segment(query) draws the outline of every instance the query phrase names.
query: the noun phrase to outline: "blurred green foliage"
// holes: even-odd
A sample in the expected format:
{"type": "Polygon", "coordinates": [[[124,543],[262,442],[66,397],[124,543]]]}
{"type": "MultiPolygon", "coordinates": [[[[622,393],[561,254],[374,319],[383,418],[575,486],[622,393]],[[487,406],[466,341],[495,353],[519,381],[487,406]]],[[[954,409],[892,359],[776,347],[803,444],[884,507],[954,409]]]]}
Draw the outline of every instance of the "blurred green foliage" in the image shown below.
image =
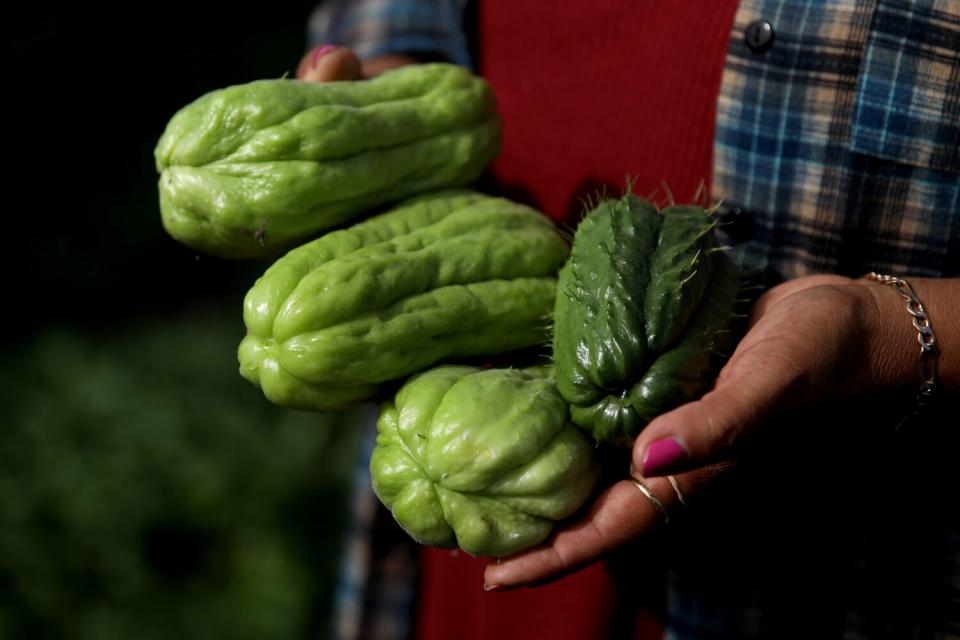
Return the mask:
{"type": "Polygon", "coordinates": [[[242,296],[268,265],[264,262],[229,262],[202,256],[170,239],[161,229],[153,148],[173,112],[209,90],[292,72],[305,49],[306,20],[317,0],[272,3],[170,1],[145,12],[140,5],[73,3],[13,3],[0,26],[0,69],[20,98],[8,101],[10,127],[5,146],[16,160],[5,194],[7,247],[0,255],[9,320],[17,324],[0,357],[0,639],[324,638],[344,521],[344,497],[355,445],[357,415],[319,416],[275,408],[237,373],[236,348],[243,334],[242,296]]]}
{"type": "Polygon", "coordinates": [[[124,638],[313,638],[325,636],[344,514],[343,497],[355,445],[357,413],[325,416],[275,408],[236,373],[235,349],[243,330],[238,311],[199,306],[174,316],[140,321],[98,333],[48,329],[0,358],[6,376],[0,395],[3,434],[0,438],[0,638],[59,638],[108,640],[124,638]]]}

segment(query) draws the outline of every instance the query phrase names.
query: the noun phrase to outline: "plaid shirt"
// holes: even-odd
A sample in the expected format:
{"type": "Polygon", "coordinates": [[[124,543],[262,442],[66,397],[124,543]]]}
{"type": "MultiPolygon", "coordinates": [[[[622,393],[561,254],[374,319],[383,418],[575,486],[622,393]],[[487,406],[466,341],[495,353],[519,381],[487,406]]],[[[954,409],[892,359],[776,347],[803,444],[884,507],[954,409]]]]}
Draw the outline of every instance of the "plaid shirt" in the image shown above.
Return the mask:
{"type": "Polygon", "coordinates": [[[819,271],[859,277],[870,270],[922,276],[960,276],[960,8],[957,0],[798,1],[744,0],[738,7],[718,102],[715,151],[713,195],[752,222],[754,234],[747,243],[750,253],[771,279],[787,279],[819,271]],[[745,43],[744,34],[749,24],[762,18],[775,25],[775,46],[764,54],[754,53],[745,43]]]}
{"type": "Polygon", "coordinates": [[[389,54],[427,54],[437,56],[461,65],[470,66],[471,62],[462,22],[466,0],[329,0],[323,3],[312,13],[308,26],[308,39],[312,47],[327,44],[348,45],[363,59],[389,54]]]}
{"type": "MultiPolygon", "coordinates": [[[[740,0],[718,97],[712,194],[723,201],[732,240],[739,241],[768,284],[821,271],[857,277],[870,271],[933,277],[960,276],[960,3],[956,0],[844,0],[816,1],[740,0]],[[774,47],[763,53],[750,49],[743,34],[759,19],[774,25],[774,47]]],[[[667,636],[673,640],[765,636],[865,638],[960,638],[960,531],[957,527],[955,498],[931,507],[954,518],[952,526],[934,522],[922,512],[908,532],[885,511],[886,502],[847,516],[838,509],[833,515],[845,548],[826,563],[802,548],[806,541],[783,531],[779,555],[762,541],[756,555],[776,565],[775,571],[750,566],[750,578],[786,591],[792,566],[807,563],[823,567],[823,589],[796,594],[799,601],[810,598],[810,620],[783,621],[765,605],[765,588],[756,584],[718,585],[708,598],[703,583],[691,584],[681,571],[670,576],[667,636]],[[925,545],[929,554],[918,560],[917,547],[925,545]],[[917,567],[902,566],[903,558],[915,558],[917,567]],[[890,528],[901,530],[902,540],[891,534],[890,528]],[[839,613],[827,618],[820,611],[839,613]]],[[[918,487],[890,489],[889,501],[916,504],[918,487]]],[[[944,420],[942,426],[955,430],[956,415],[944,420]]],[[[812,485],[797,497],[810,500],[812,485]]],[[[826,514],[830,507],[813,507],[826,514]]]]}
{"type": "MultiPolygon", "coordinates": [[[[903,275],[960,276],[960,3],[956,0],[743,0],[737,10],[718,102],[712,195],[721,201],[728,241],[741,246],[769,284],[818,271],[858,276],[871,270],[903,275]],[[764,53],[750,49],[744,36],[751,22],[767,20],[776,34],[773,47],[764,53]]],[[[460,29],[462,2],[451,0],[327,0],[310,21],[312,45],[328,42],[351,45],[366,57],[389,52],[432,52],[463,64],[470,60],[460,29]]],[[[383,600],[364,595],[363,584],[376,584],[367,571],[370,546],[362,541],[374,518],[366,517],[367,527],[351,530],[350,579],[342,584],[338,604],[341,637],[405,637],[410,622],[396,613],[411,600],[415,569],[411,556],[394,551],[389,592],[383,600]]],[[[676,639],[748,637],[765,633],[763,593],[746,585],[720,607],[699,599],[680,573],[673,573],[668,586],[667,637],[676,639]]],[[[852,607],[821,636],[852,638],[891,637],[960,637],[960,534],[947,534],[936,552],[943,562],[942,585],[947,598],[931,628],[892,627],[869,619],[873,612],[852,607]]],[[[852,562],[860,564],[862,584],[870,587],[869,555],[854,548],[852,562]]],[[[355,504],[368,504],[372,496],[366,476],[359,475],[355,504]]]]}

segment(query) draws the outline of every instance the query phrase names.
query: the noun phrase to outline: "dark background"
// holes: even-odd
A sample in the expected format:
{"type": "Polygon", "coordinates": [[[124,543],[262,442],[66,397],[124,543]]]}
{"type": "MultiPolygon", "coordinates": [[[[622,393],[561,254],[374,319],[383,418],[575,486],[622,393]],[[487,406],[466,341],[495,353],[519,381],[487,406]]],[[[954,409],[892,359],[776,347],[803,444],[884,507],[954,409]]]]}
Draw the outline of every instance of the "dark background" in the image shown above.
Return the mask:
{"type": "Polygon", "coordinates": [[[5,146],[8,152],[5,184],[14,192],[15,206],[7,209],[6,266],[20,272],[14,283],[19,294],[30,296],[30,328],[66,320],[98,328],[117,319],[181,310],[201,298],[245,291],[250,274],[259,274],[261,267],[206,258],[176,244],[163,233],[157,203],[153,148],[173,112],[208,91],[249,80],[292,74],[304,50],[307,19],[314,2],[252,3],[164,2],[143,10],[92,8],[81,3],[17,8],[4,21],[2,71],[5,82],[5,146]]]}
{"type": "Polygon", "coordinates": [[[304,50],[307,18],[315,3],[165,2],[112,8],[40,3],[5,6],[2,43],[4,187],[2,269],[4,341],[0,356],[0,638],[313,638],[326,636],[343,519],[343,498],[355,434],[352,416],[320,416],[275,408],[237,374],[236,347],[243,335],[241,298],[267,264],[230,262],[203,256],[171,240],[161,229],[152,149],[173,112],[209,90],[293,72],[304,50]]]}

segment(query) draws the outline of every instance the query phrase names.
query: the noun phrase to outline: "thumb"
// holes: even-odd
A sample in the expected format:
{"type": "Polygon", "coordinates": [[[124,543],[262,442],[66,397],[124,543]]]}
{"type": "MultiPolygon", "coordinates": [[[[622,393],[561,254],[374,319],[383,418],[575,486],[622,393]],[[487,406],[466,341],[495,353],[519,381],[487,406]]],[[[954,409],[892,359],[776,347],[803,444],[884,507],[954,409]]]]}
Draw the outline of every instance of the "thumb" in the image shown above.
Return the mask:
{"type": "Polygon", "coordinates": [[[714,389],[699,400],[681,406],[656,418],[642,431],[633,447],[633,464],[646,477],[662,476],[690,470],[727,457],[732,445],[782,406],[787,393],[796,385],[787,368],[771,367],[768,371],[736,372],[721,377],[714,389]]]}
{"type": "Polygon", "coordinates": [[[303,56],[298,66],[296,77],[302,80],[323,82],[345,80],[360,80],[363,76],[363,70],[361,62],[353,52],[348,48],[331,45],[323,45],[313,49],[303,56]]]}

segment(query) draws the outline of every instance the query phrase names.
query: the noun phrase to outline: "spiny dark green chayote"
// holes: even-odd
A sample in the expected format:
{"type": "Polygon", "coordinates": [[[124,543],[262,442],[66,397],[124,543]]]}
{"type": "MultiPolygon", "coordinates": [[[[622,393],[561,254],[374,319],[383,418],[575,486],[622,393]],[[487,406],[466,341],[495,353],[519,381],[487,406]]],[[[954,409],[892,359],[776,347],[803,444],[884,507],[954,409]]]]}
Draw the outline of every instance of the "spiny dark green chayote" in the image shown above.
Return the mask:
{"type": "Polygon", "coordinates": [[[465,185],[477,178],[498,151],[500,126],[493,95],[486,83],[461,66],[437,63],[402,67],[368,80],[320,83],[283,79],[257,81],[208,93],[174,114],[155,150],[163,225],[171,236],[198,250],[225,257],[267,256],[327,229],[337,226],[378,205],[433,190],[465,185]]]}
{"type": "Polygon", "coordinates": [[[412,377],[398,392],[395,399],[383,403],[378,423],[378,435],[370,466],[373,489],[398,522],[418,543],[443,547],[459,547],[476,556],[504,557],[544,541],[557,521],[572,514],[588,499],[598,475],[595,448],[587,435],[569,421],[567,405],[554,386],[547,369],[482,369],[465,366],[441,366],[412,377]]]}
{"type": "Polygon", "coordinates": [[[556,289],[556,273],[568,256],[568,247],[549,219],[531,208],[506,200],[463,190],[423,195],[349,228],[332,232],[289,252],[266,271],[247,294],[243,309],[248,333],[239,348],[240,372],[279,405],[318,411],[337,409],[379,395],[382,384],[418,372],[444,359],[498,354],[547,342],[556,289]]]}
{"type": "Polygon", "coordinates": [[[646,200],[628,193],[623,198],[603,200],[583,219],[575,232],[571,256],[559,275],[554,321],[553,349],[558,389],[571,406],[572,421],[590,431],[598,441],[628,442],[654,417],[704,393],[714,380],[717,355],[727,341],[740,290],[740,271],[718,246],[713,231],[714,219],[701,207],[685,205],[658,210],[646,200]]]}

